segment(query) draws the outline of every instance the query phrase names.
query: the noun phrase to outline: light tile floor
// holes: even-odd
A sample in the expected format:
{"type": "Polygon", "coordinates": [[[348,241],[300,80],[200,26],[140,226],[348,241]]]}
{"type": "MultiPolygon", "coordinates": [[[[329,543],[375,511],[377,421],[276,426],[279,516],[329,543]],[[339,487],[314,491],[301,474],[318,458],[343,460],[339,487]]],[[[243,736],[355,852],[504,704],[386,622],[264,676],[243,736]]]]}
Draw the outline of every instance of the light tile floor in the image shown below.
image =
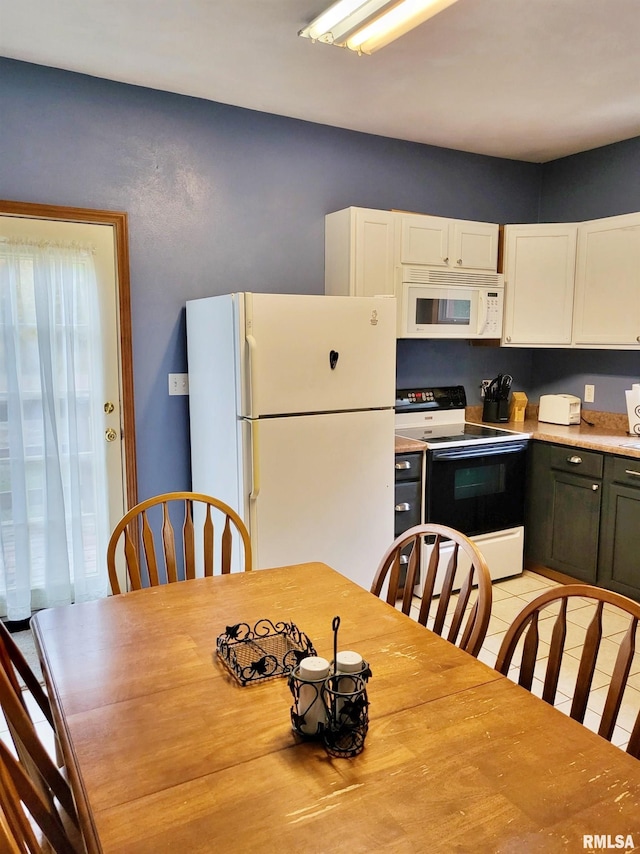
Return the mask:
{"type": "MultiPolygon", "coordinates": [[[[494,667],[501,643],[509,625],[526,604],[547,588],[557,586],[556,582],[525,569],[522,575],[494,583],[492,614],[484,644],[478,658],[490,667],[494,667]]],[[[598,658],[584,724],[591,729],[597,731],[618,647],[626,628],[613,608],[606,604],[603,625],[604,638],[598,658]]],[[[561,668],[555,707],[568,715],[578,669],[581,645],[594,608],[587,600],[580,599],[571,602],[568,608],[566,649],[561,668]]],[[[640,704],[640,653],[635,653],[612,743],[625,750],[640,704]]],[[[54,757],[54,737],[49,725],[34,701],[27,695],[30,711],[40,737],[54,757]]],[[[549,649],[548,641],[554,622],[552,610],[547,617],[540,620],[540,659],[549,649]]],[[[4,717],[0,714],[0,738],[13,747],[4,717]]],[[[543,681],[534,677],[533,693],[541,697],[543,681]]],[[[508,675],[517,682],[517,668],[513,667],[508,675]]],[[[640,632],[639,628],[636,649],[640,648],[640,632]]],[[[519,653],[517,649],[513,660],[519,662],[519,653]]],[[[537,672],[541,671],[546,662],[541,662],[537,672]]]]}

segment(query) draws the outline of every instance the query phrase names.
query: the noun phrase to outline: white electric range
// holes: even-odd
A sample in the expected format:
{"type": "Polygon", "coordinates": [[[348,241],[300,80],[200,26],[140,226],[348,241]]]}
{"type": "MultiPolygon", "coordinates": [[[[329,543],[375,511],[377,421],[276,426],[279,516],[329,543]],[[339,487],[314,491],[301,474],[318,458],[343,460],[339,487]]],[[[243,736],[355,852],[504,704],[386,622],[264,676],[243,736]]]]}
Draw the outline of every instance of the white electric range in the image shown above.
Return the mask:
{"type": "Polygon", "coordinates": [[[468,535],[482,551],[494,579],[521,574],[523,567],[525,478],[528,434],[465,421],[466,394],[463,386],[399,389],[396,394],[396,435],[426,443],[422,513],[424,521],[448,525],[468,535]]]}

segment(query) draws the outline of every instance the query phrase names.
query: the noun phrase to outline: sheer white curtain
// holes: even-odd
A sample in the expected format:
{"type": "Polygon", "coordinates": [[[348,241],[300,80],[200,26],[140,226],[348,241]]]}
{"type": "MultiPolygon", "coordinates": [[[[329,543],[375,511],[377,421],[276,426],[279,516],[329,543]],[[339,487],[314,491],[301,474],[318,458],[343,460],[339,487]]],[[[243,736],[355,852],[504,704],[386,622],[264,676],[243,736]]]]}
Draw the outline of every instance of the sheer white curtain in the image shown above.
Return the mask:
{"type": "Polygon", "coordinates": [[[106,466],[101,411],[104,402],[101,337],[96,276],[90,247],[9,240],[0,241],[0,612],[12,620],[26,619],[35,609],[106,596],[108,587],[105,557],[108,538],[106,466]]]}

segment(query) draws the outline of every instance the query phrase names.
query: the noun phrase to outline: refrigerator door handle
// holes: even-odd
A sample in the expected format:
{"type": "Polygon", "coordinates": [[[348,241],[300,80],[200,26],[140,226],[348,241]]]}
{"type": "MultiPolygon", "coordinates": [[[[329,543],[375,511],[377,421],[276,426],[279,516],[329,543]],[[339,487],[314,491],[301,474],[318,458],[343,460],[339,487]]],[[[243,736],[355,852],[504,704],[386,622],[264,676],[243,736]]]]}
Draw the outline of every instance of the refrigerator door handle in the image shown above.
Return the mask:
{"type": "Polygon", "coordinates": [[[252,478],[251,491],[248,498],[252,501],[257,500],[260,492],[260,458],[259,427],[257,422],[249,422],[250,437],[252,478]]]}
{"type": "Polygon", "coordinates": [[[254,399],[255,395],[255,380],[257,365],[257,343],[254,335],[246,335],[246,340],[248,347],[248,361],[249,395],[250,417],[256,417],[257,407],[254,399]]]}

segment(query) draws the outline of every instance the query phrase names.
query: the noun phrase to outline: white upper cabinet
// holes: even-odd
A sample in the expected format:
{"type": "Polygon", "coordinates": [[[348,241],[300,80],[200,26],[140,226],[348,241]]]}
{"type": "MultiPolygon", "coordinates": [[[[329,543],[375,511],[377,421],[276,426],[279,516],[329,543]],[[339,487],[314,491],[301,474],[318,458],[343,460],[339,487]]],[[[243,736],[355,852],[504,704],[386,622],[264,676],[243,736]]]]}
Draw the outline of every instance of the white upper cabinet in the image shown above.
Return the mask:
{"type": "Polygon", "coordinates": [[[399,214],[399,235],[400,239],[399,256],[399,262],[403,264],[447,267],[449,263],[449,219],[424,215],[399,214]]]}
{"type": "Polygon", "coordinates": [[[394,213],[387,211],[352,207],[325,216],[325,294],[332,295],[365,296],[394,295],[395,244],[394,233],[394,213]]]}
{"type": "Polygon", "coordinates": [[[577,231],[576,224],[557,224],[507,225],[504,229],[504,255],[505,297],[503,345],[534,346],[571,346],[577,231]]]}
{"type": "Polygon", "coordinates": [[[497,271],[497,262],[499,227],[497,224],[458,220],[426,215],[410,214],[396,214],[399,218],[399,263],[410,265],[421,265],[454,269],[469,269],[497,271]]]}
{"type": "Polygon", "coordinates": [[[453,220],[450,229],[452,243],[450,256],[450,266],[458,268],[497,271],[497,265],[499,234],[499,228],[498,224],[458,220],[453,220]]]}
{"type": "Polygon", "coordinates": [[[636,213],[581,223],[578,230],[578,243],[574,317],[574,343],[579,346],[608,346],[638,348],[640,344],[640,214],[636,213]]]}

